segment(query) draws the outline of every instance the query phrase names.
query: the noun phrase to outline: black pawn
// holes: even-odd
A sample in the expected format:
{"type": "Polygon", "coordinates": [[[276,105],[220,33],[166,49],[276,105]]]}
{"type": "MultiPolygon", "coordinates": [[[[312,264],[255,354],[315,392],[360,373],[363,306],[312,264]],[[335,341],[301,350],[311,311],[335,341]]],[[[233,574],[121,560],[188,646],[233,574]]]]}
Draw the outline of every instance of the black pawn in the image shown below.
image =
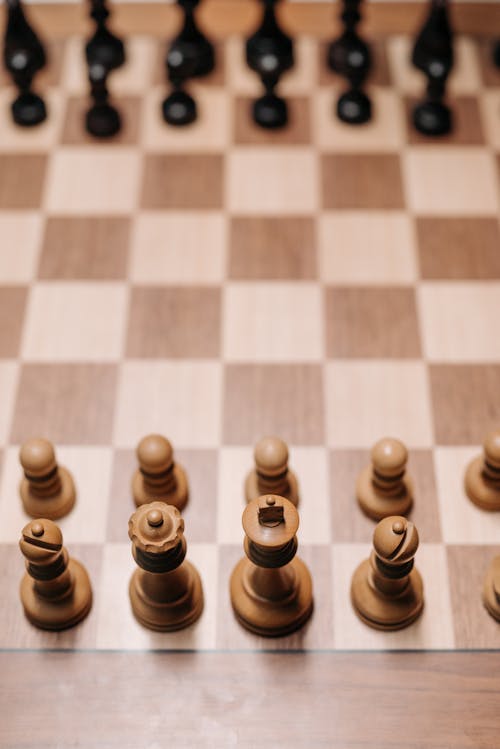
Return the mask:
{"type": "Polygon", "coordinates": [[[176,49],[181,51],[184,58],[192,60],[192,71],[190,75],[196,77],[201,77],[207,75],[212,72],[215,66],[215,56],[213,44],[206,37],[197,26],[195,15],[195,8],[199,5],[199,0],[178,0],[178,4],[182,9],[184,16],[182,28],[178,36],[172,42],[171,49],[176,49]]]}
{"type": "Polygon", "coordinates": [[[413,112],[413,124],[420,133],[430,136],[437,136],[444,135],[450,132],[452,128],[452,114],[450,109],[444,101],[447,80],[453,65],[453,37],[448,15],[448,5],[447,0],[431,0],[430,13],[418,36],[413,50],[412,59],[413,65],[424,73],[428,80],[425,100],[416,106],[413,112]]]}
{"type": "Polygon", "coordinates": [[[275,129],[283,127],[288,123],[288,109],[286,101],[277,95],[275,90],[282,75],[294,65],[294,53],[292,39],[282,31],[278,25],[275,9],[277,0],[263,0],[264,6],[264,12],[261,24],[257,30],[246,42],[246,58],[248,66],[259,75],[265,90],[265,94],[253,103],[253,120],[262,128],[275,129]]]}
{"type": "Polygon", "coordinates": [[[107,27],[107,20],[110,14],[106,4],[105,0],[91,0],[91,18],[96,22],[96,30],[86,45],[85,51],[87,63],[89,67],[95,64],[99,64],[105,67],[109,71],[117,68],[123,65],[125,61],[125,51],[123,42],[110,31],[107,27]]]}
{"type": "Polygon", "coordinates": [[[493,50],[493,54],[492,56],[494,65],[498,68],[500,68],[500,40],[498,40],[494,43],[493,50]]]}
{"type": "Polygon", "coordinates": [[[19,126],[28,127],[34,126],[44,121],[47,115],[46,107],[42,98],[31,90],[31,85],[35,74],[46,65],[46,54],[43,46],[39,38],[26,19],[20,0],[7,0],[7,23],[4,41],[4,63],[19,91],[18,95],[11,105],[11,109],[14,122],[19,126]]]}
{"type": "Polygon", "coordinates": [[[361,0],[344,0],[344,6],[341,18],[344,28],[341,36],[330,44],[328,50],[328,64],[331,70],[346,78],[350,86],[339,98],[337,105],[337,115],[340,120],[349,124],[363,124],[369,121],[372,115],[371,101],[362,88],[365,81],[371,69],[371,57],[370,48],[357,32],[357,26],[361,19],[360,8],[361,0]]]}
{"type": "Polygon", "coordinates": [[[106,138],[111,137],[118,133],[121,127],[121,121],[119,113],[109,102],[109,95],[107,87],[107,80],[108,70],[102,65],[97,63],[90,66],[89,71],[89,78],[91,86],[91,94],[93,101],[91,108],[87,112],[85,121],[86,129],[92,136],[99,138],[106,138]]]}
{"type": "Polygon", "coordinates": [[[169,80],[172,84],[173,90],[162,103],[162,114],[166,123],[175,126],[185,126],[195,121],[197,117],[196,101],[183,89],[184,84],[194,73],[195,62],[193,57],[185,56],[183,47],[172,46],[168,53],[166,62],[169,80]]]}

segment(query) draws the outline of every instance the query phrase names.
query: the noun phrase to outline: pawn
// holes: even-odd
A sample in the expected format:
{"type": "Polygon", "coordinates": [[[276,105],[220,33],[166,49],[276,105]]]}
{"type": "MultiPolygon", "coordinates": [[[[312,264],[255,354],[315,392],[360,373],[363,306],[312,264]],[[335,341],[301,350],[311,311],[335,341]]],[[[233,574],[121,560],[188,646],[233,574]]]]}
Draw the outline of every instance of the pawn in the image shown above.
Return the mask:
{"type": "Polygon", "coordinates": [[[412,56],[412,62],[415,67],[423,72],[427,79],[426,99],[415,107],[413,114],[413,124],[420,133],[429,136],[441,136],[449,133],[452,128],[452,116],[451,111],[444,101],[446,82],[453,66],[453,46],[452,33],[448,17],[448,0],[431,0],[429,15],[416,40],[412,56]]]}
{"type": "Polygon", "coordinates": [[[106,138],[111,137],[117,134],[121,127],[121,119],[118,111],[109,102],[109,94],[107,86],[107,81],[108,71],[101,63],[95,63],[90,66],[89,71],[89,79],[91,87],[91,95],[93,103],[86,114],[85,125],[87,132],[93,136],[99,138],[106,138]]]}
{"type": "Polygon", "coordinates": [[[20,548],[26,560],[27,571],[22,580],[20,592],[25,614],[31,623],[42,629],[57,631],[72,627],[84,619],[89,612],[92,604],[92,592],[89,577],[82,564],[69,556],[63,544],[63,537],[57,525],[47,518],[29,522],[23,529],[20,548]]]}
{"type": "Polygon", "coordinates": [[[133,574],[129,586],[130,599],[134,615],[141,624],[150,629],[160,631],[172,631],[181,629],[190,625],[198,619],[203,609],[203,593],[200,576],[193,565],[185,560],[186,550],[186,542],[183,534],[184,522],[176,508],[161,502],[152,502],[137,509],[129,521],[129,536],[132,542],[132,554],[139,567],[133,574]]]}
{"type": "Polygon", "coordinates": [[[187,476],[182,466],[174,460],[174,455],[171,443],[161,435],[153,434],[143,438],[137,446],[136,454],[139,462],[139,466],[132,479],[132,491],[135,503],[138,507],[154,500],[160,500],[182,511],[187,502],[189,493],[187,476]]]}
{"type": "Polygon", "coordinates": [[[373,628],[386,631],[402,629],[415,621],[421,613],[424,605],[422,580],[420,574],[414,567],[414,557],[418,547],[419,539],[416,528],[412,522],[401,516],[386,517],[379,522],[375,529],[373,540],[374,548],[370,557],[361,563],[354,573],[351,585],[351,600],[356,613],[364,623],[373,628]]]}
{"type": "Polygon", "coordinates": [[[265,91],[264,95],[257,99],[253,105],[253,120],[261,127],[269,129],[276,129],[284,127],[288,122],[288,109],[286,101],[277,95],[275,90],[283,74],[294,66],[293,42],[290,37],[284,33],[278,25],[275,10],[276,0],[263,0],[264,6],[264,13],[260,28],[246,41],[246,57],[247,63],[261,78],[265,91]]]}
{"type": "Polygon", "coordinates": [[[375,444],[371,452],[372,463],[364,468],[357,481],[356,488],[356,497],[363,512],[371,518],[378,521],[392,515],[405,515],[410,511],[413,501],[413,487],[411,479],[405,474],[408,455],[407,450],[403,443],[396,439],[390,438],[384,438],[375,444]]]}
{"type": "Polygon", "coordinates": [[[312,614],[313,606],[312,579],[308,569],[302,560],[296,557],[297,545],[296,533],[299,525],[299,517],[295,506],[287,499],[274,495],[266,495],[251,501],[244,510],[242,523],[245,533],[244,549],[248,558],[243,558],[234,568],[230,582],[230,592],[232,607],[239,622],[248,630],[258,635],[271,637],[287,635],[302,627],[312,614]]]}
{"type": "Polygon", "coordinates": [[[20,485],[20,493],[24,509],[27,514],[34,518],[46,517],[52,520],[60,518],[69,513],[76,501],[76,492],[74,483],[71,473],[65,468],[57,464],[53,445],[46,439],[37,438],[25,442],[20,449],[20,461],[25,474],[20,485]]]}
{"type": "Polygon", "coordinates": [[[493,560],[487,573],[484,581],[482,597],[484,606],[490,614],[493,617],[500,622],[500,556],[496,556],[493,560]]]}
{"type": "Polygon", "coordinates": [[[369,46],[358,34],[357,27],[361,19],[359,7],[361,0],[345,0],[341,18],[344,26],[344,30],[340,37],[331,43],[328,49],[328,64],[330,69],[347,79],[350,87],[339,98],[337,105],[337,115],[340,120],[348,124],[354,125],[363,124],[369,121],[372,115],[371,101],[362,89],[364,83],[371,69],[371,55],[369,46]]]}
{"type": "Polygon", "coordinates": [[[483,447],[483,454],[476,457],[469,464],[466,470],[464,483],[467,496],[474,504],[484,510],[495,511],[500,510],[500,429],[491,433],[486,437],[483,447]]]}
{"type": "Polygon", "coordinates": [[[168,77],[173,89],[162,103],[162,113],[164,121],[168,124],[179,127],[189,125],[197,119],[197,109],[196,102],[184,89],[185,82],[194,75],[195,65],[194,59],[185,55],[182,47],[176,47],[172,46],[167,55],[167,65],[168,77]]]}
{"type": "Polygon", "coordinates": [[[27,20],[20,0],[7,0],[7,23],[4,41],[4,63],[18,89],[18,95],[11,105],[12,116],[15,124],[24,127],[31,127],[41,123],[47,118],[47,112],[45,104],[42,98],[31,90],[32,82],[36,73],[46,65],[46,54],[42,43],[34,30],[27,20]]]}
{"type": "Polygon", "coordinates": [[[278,437],[265,437],[258,442],[254,449],[255,468],[250,471],[245,481],[245,495],[247,503],[265,494],[274,494],[284,497],[297,506],[299,501],[299,494],[297,477],[288,467],[288,449],[286,443],[278,437]]]}
{"type": "Polygon", "coordinates": [[[106,4],[106,0],[91,0],[91,11],[90,16],[95,21],[96,27],[94,34],[86,44],[85,53],[88,66],[90,67],[96,64],[104,66],[108,72],[117,68],[123,65],[125,61],[125,50],[123,41],[113,34],[107,27],[107,20],[110,14],[106,4]]]}

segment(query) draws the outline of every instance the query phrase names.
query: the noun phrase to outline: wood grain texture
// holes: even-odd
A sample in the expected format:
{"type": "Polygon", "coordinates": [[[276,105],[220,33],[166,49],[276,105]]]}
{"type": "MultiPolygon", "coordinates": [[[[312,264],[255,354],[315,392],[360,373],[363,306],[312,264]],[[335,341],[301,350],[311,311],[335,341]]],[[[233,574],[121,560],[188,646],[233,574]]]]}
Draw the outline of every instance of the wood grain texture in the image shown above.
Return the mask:
{"type": "Polygon", "coordinates": [[[389,748],[402,749],[444,749],[498,748],[498,702],[497,693],[500,653],[491,654],[320,654],[173,654],[1,653],[0,709],[3,717],[0,727],[0,743],[4,746],[43,749],[56,746],[81,746],[105,749],[160,745],[168,725],[169,743],[178,747],[274,747],[279,746],[296,747],[327,746],[333,749],[389,748]],[[57,683],[57,701],[49,684],[57,683]],[[188,710],[193,719],[186,720],[188,710]]]}

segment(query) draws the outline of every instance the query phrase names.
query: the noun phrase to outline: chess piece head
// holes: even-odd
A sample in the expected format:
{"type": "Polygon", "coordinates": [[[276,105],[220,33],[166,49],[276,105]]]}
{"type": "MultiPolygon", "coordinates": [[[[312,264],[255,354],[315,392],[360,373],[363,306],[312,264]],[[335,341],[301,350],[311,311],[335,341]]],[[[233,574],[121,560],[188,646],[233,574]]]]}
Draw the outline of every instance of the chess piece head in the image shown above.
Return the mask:
{"type": "Polygon", "coordinates": [[[273,477],[281,475],[287,470],[288,462],[288,449],[286,444],[281,438],[268,436],[262,439],[255,445],[254,456],[257,471],[261,474],[267,477],[273,477]]]}
{"type": "Polygon", "coordinates": [[[487,435],[483,445],[486,462],[495,469],[500,470],[500,430],[496,430],[487,435]]]}
{"type": "Polygon", "coordinates": [[[41,438],[36,438],[27,441],[22,446],[20,450],[20,461],[27,478],[38,478],[43,477],[56,470],[57,466],[55,454],[53,446],[48,440],[41,438]]]}
{"type": "Polygon", "coordinates": [[[392,516],[383,519],[378,524],[375,530],[373,539],[374,551],[377,556],[385,565],[392,566],[401,566],[412,560],[417,550],[419,542],[418,532],[414,524],[403,516],[392,516]]]}
{"type": "Polygon", "coordinates": [[[182,549],[185,555],[186,546],[183,533],[184,529],[184,522],[177,508],[160,501],[156,501],[141,506],[131,515],[129,522],[129,536],[133,544],[135,557],[139,564],[150,571],[168,571],[166,570],[152,570],[150,565],[143,565],[141,560],[159,555],[164,555],[171,551],[176,552],[182,549]]]}
{"type": "Polygon", "coordinates": [[[164,436],[157,434],[146,435],[139,443],[136,452],[141,471],[146,474],[156,475],[164,473],[170,469],[173,463],[173,449],[171,444],[164,436]]]}
{"type": "Polygon", "coordinates": [[[371,452],[371,457],[374,469],[377,474],[385,478],[395,478],[402,475],[405,469],[408,457],[407,449],[401,441],[393,438],[384,438],[375,444],[371,452]]]}
{"type": "Polygon", "coordinates": [[[20,126],[25,127],[33,127],[45,121],[47,117],[47,111],[46,106],[42,98],[34,92],[26,91],[20,94],[13,102],[11,106],[12,115],[15,123],[20,126]]]}
{"type": "Polygon", "coordinates": [[[62,534],[59,528],[55,523],[48,519],[36,519],[28,523],[22,530],[22,536],[19,543],[22,552],[26,559],[35,564],[41,564],[45,563],[52,557],[60,552],[63,546],[63,539],[62,534]]]}
{"type": "Polygon", "coordinates": [[[243,513],[242,524],[246,535],[245,544],[245,550],[248,557],[256,564],[263,567],[276,567],[286,565],[294,556],[297,549],[296,533],[299,526],[299,516],[294,504],[285,498],[278,495],[264,495],[251,501],[246,507],[243,513]]]}
{"type": "Polygon", "coordinates": [[[351,89],[340,96],[336,105],[337,115],[341,121],[353,125],[360,125],[369,121],[372,116],[372,111],[371,102],[368,96],[360,89],[351,89]]]}
{"type": "Polygon", "coordinates": [[[163,118],[166,123],[175,127],[180,127],[188,125],[196,121],[197,117],[197,108],[195,100],[185,90],[177,90],[169,94],[164,100],[162,104],[162,114],[163,118]]]}

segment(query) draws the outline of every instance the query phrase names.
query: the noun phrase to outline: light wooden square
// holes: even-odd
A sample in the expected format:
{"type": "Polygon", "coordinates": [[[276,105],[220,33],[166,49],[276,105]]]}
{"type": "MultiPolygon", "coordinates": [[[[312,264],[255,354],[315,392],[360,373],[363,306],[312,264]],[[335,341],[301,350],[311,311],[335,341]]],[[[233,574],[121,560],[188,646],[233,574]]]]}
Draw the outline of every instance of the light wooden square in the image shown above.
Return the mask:
{"type": "Polygon", "coordinates": [[[182,128],[178,128],[167,125],[163,119],[161,112],[161,105],[168,92],[168,87],[156,87],[146,94],[143,110],[142,144],[145,148],[156,151],[170,151],[179,152],[185,150],[190,153],[215,151],[222,152],[226,147],[229,137],[229,129],[232,118],[230,111],[231,102],[229,96],[224,89],[214,88],[203,88],[192,94],[195,98],[198,111],[198,119],[190,125],[182,128]]]}
{"type": "Polygon", "coordinates": [[[59,149],[51,155],[45,190],[45,207],[50,212],[61,214],[126,214],[131,212],[137,204],[138,197],[141,156],[139,152],[131,148],[124,148],[103,151],[98,148],[87,148],[68,147],[59,149]]]}
{"type": "Polygon", "coordinates": [[[121,447],[135,447],[143,435],[154,432],[167,433],[175,448],[218,447],[220,438],[221,390],[222,386],[221,367],[217,361],[199,362],[166,362],[146,360],[130,361],[123,363],[117,397],[114,432],[114,443],[121,447]]]}
{"type": "Polygon", "coordinates": [[[225,276],[226,262],[227,229],[225,217],[218,212],[187,212],[141,212],[136,218],[133,229],[130,268],[130,277],[135,283],[156,285],[160,283],[184,285],[194,284],[207,285],[220,283],[225,276]]]}
{"type": "MultiPolygon", "coordinates": [[[[156,46],[153,38],[138,36],[130,36],[125,39],[126,62],[122,67],[112,72],[109,78],[109,85],[112,96],[142,94],[152,79],[156,50],[156,46]]],[[[81,94],[89,92],[89,87],[85,57],[85,40],[81,37],[73,37],[67,41],[65,57],[62,65],[63,75],[62,82],[65,90],[72,94],[81,94]]]]}
{"type": "Polygon", "coordinates": [[[175,632],[160,633],[144,628],[135,618],[131,608],[128,589],[130,579],[136,567],[131,551],[131,543],[107,544],[104,549],[102,574],[96,594],[98,611],[97,634],[97,649],[148,650],[209,650],[215,647],[216,626],[217,578],[217,546],[208,544],[188,544],[187,559],[196,566],[201,577],[204,594],[204,609],[200,619],[188,628],[175,632]]]}
{"type": "Polygon", "coordinates": [[[49,282],[40,282],[31,291],[28,303],[22,347],[22,358],[32,361],[108,361],[118,359],[123,352],[126,317],[127,291],[124,283],[49,282]]]}
{"type": "Polygon", "coordinates": [[[224,288],[224,355],[228,361],[264,361],[268,362],[291,361],[317,361],[322,358],[324,348],[323,319],[320,289],[316,284],[304,282],[275,283],[271,282],[233,283],[224,288]]]}
{"type": "Polygon", "coordinates": [[[495,88],[482,91],[479,99],[485,136],[488,144],[496,151],[500,151],[500,130],[498,126],[500,115],[500,91],[495,88]]]}
{"type": "MultiPolygon", "coordinates": [[[[61,529],[65,543],[71,547],[71,543],[103,543],[106,538],[106,529],[111,476],[112,450],[107,447],[75,446],[55,446],[57,459],[59,464],[72,472],[77,494],[76,504],[68,515],[56,521],[61,529]]],[[[23,474],[19,461],[19,446],[11,446],[4,455],[0,494],[0,509],[5,519],[0,528],[0,541],[8,543],[17,543],[22,529],[31,519],[25,512],[19,495],[19,487],[23,474]]]]}
{"type": "Polygon", "coordinates": [[[263,215],[282,214],[291,215],[314,213],[318,205],[318,179],[316,158],[313,149],[301,147],[265,148],[235,148],[227,158],[227,171],[226,204],[233,213],[247,214],[258,213],[263,215]]]}
{"type": "Polygon", "coordinates": [[[476,447],[438,447],[435,451],[435,462],[441,524],[444,540],[448,544],[498,544],[500,536],[500,513],[483,511],[472,503],[467,496],[464,489],[464,480],[465,472],[470,461],[480,455],[482,451],[481,445],[476,447]]]}
{"type": "MultiPolygon", "coordinates": [[[[290,453],[289,466],[295,473],[298,479],[300,496],[298,508],[300,520],[300,525],[298,533],[299,543],[310,545],[330,543],[330,501],[327,470],[327,457],[325,449],[321,447],[307,447],[291,445],[289,449],[290,453]]],[[[219,453],[217,524],[217,543],[222,544],[242,544],[244,537],[242,525],[242,514],[245,508],[244,482],[248,473],[254,466],[253,451],[253,447],[223,447],[219,453]]]]}
{"type": "Polygon", "coordinates": [[[40,244],[42,229],[42,218],[38,213],[25,211],[21,212],[0,212],[0,234],[2,241],[0,256],[0,283],[15,283],[29,282],[35,274],[40,250],[40,244]]]}
{"type": "Polygon", "coordinates": [[[375,88],[370,91],[373,107],[373,116],[369,123],[356,127],[341,122],[335,114],[336,99],[341,91],[323,87],[314,96],[314,122],[316,142],[323,152],[351,152],[358,153],[367,151],[386,152],[392,152],[403,145],[405,135],[404,122],[405,117],[401,100],[397,93],[387,88],[375,88]]]}
{"type": "Polygon", "coordinates": [[[13,361],[0,361],[0,392],[2,396],[0,399],[0,445],[6,444],[8,437],[8,433],[10,428],[16,394],[18,374],[18,365],[13,361]]]}
{"type": "MultiPolygon", "coordinates": [[[[303,35],[294,40],[295,50],[295,67],[283,75],[279,84],[278,92],[284,96],[305,94],[309,95],[317,80],[317,64],[316,41],[303,35]]],[[[264,91],[259,76],[248,67],[245,57],[245,40],[241,37],[232,36],[227,42],[226,51],[226,68],[230,87],[240,95],[257,96],[262,95],[264,91]]]]}
{"type": "Polygon", "coordinates": [[[328,363],[325,370],[327,411],[327,439],[330,446],[340,448],[370,447],[383,436],[393,436],[402,440],[410,447],[430,447],[433,442],[432,418],[426,368],[421,361],[359,360],[355,362],[337,361],[328,363]]]}
{"type": "Polygon", "coordinates": [[[411,218],[403,212],[382,212],[370,211],[342,212],[323,212],[318,221],[318,236],[321,279],[327,283],[344,284],[381,285],[411,284],[417,279],[417,268],[414,233],[411,218]]]}
{"type": "Polygon", "coordinates": [[[10,111],[11,103],[17,95],[16,91],[10,86],[0,90],[0,152],[31,152],[38,153],[47,151],[54,147],[59,139],[62,126],[64,110],[64,96],[59,90],[50,89],[42,94],[47,108],[47,117],[45,121],[34,128],[22,128],[15,124],[10,111]]]}
{"type": "Polygon", "coordinates": [[[450,649],[454,648],[454,638],[448,580],[447,560],[444,546],[440,544],[420,544],[415,559],[415,565],[422,576],[424,585],[424,609],[419,619],[407,628],[394,632],[384,632],[373,629],[363,623],[356,615],[350,601],[350,590],[352,575],[359,564],[370,555],[370,545],[356,544],[340,544],[332,547],[334,630],[334,649],[367,650],[450,649]]]}
{"type": "Polygon", "coordinates": [[[402,160],[409,208],[416,213],[431,215],[483,215],[496,214],[498,206],[497,175],[493,156],[483,149],[475,147],[451,147],[445,151],[423,146],[408,149],[402,160]]]}
{"type": "Polygon", "coordinates": [[[500,317],[500,283],[445,282],[441,283],[424,283],[419,290],[421,325],[425,355],[430,361],[451,362],[459,361],[470,362],[497,362],[500,357],[500,340],[497,334],[497,322],[500,317]]]}
{"type": "MultiPolygon", "coordinates": [[[[414,95],[423,96],[425,91],[426,82],[425,75],[411,65],[411,56],[415,37],[409,36],[394,36],[388,39],[387,47],[392,78],[399,89],[405,93],[414,95]]],[[[451,95],[464,94],[476,94],[481,85],[481,79],[479,63],[476,46],[471,38],[457,37],[454,41],[455,62],[449,80],[449,91],[451,95]]]]}

